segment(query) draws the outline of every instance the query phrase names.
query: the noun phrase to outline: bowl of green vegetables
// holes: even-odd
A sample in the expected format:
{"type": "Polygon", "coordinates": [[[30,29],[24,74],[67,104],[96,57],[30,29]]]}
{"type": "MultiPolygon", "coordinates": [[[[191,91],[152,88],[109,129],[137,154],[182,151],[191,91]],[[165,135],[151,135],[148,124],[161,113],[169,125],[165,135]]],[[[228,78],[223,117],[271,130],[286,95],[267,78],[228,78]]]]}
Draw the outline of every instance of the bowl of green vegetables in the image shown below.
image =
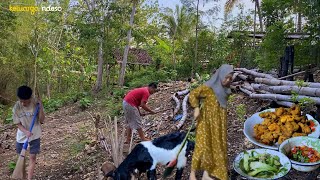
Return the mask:
{"type": "Polygon", "coordinates": [[[288,157],[281,153],[277,151],[268,149],[253,149],[247,151],[241,152],[235,159],[233,165],[236,172],[240,174],[240,175],[249,179],[256,179],[260,180],[265,179],[275,179],[280,178],[286,175],[290,171],[291,167],[291,163],[288,157]]]}

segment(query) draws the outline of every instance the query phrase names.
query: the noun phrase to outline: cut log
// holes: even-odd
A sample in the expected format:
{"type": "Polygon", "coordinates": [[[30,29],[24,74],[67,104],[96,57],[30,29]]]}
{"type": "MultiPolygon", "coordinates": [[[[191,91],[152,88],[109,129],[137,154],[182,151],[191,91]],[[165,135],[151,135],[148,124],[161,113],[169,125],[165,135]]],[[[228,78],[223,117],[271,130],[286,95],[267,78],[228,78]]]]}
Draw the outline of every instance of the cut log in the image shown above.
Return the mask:
{"type": "MultiPolygon", "coordinates": [[[[296,82],[294,81],[288,81],[275,79],[259,78],[255,78],[255,82],[257,83],[261,83],[274,86],[288,85],[289,86],[296,86],[296,82]]],[[[310,88],[320,88],[320,83],[317,83],[305,82],[306,86],[310,88]]]]}
{"type": "MultiPolygon", "coordinates": [[[[255,90],[263,90],[268,91],[272,93],[290,94],[292,94],[292,92],[295,92],[299,94],[300,95],[304,95],[311,96],[320,97],[320,89],[318,88],[301,87],[301,88],[297,86],[269,86],[262,84],[251,84],[252,88],[255,90]]],[[[248,90],[250,90],[249,88],[248,90]]]]}
{"type": "MultiPolygon", "coordinates": [[[[268,99],[276,101],[288,101],[292,102],[292,96],[287,95],[273,94],[256,94],[248,90],[241,87],[240,86],[240,90],[246,94],[251,98],[260,99],[268,99]]],[[[297,95],[297,100],[301,100],[303,98],[309,98],[313,100],[317,105],[320,105],[320,98],[315,97],[311,97],[299,95],[298,97],[297,95]]]]}
{"type": "Polygon", "coordinates": [[[181,104],[178,98],[174,95],[173,94],[172,98],[175,102],[176,104],[176,108],[175,106],[173,117],[175,116],[180,109],[181,104]]]}
{"type": "Polygon", "coordinates": [[[179,91],[175,94],[178,96],[180,96],[188,94],[190,91],[189,89],[186,89],[182,91],[179,91]]]}
{"type": "Polygon", "coordinates": [[[184,97],[182,105],[183,115],[181,119],[178,124],[177,126],[176,124],[177,129],[180,129],[184,123],[187,117],[187,106],[189,95],[189,94],[184,97]]]}
{"type": "Polygon", "coordinates": [[[276,101],[276,103],[282,106],[291,107],[295,104],[294,103],[285,101],[276,101]]]}
{"type": "Polygon", "coordinates": [[[256,72],[251,70],[249,70],[245,68],[235,68],[235,70],[244,72],[245,73],[252,75],[256,77],[267,78],[274,79],[274,77],[268,74],[256,72]]]}
{"type": "Polygon", "coordinates": [[[237,73],[237,76],[233,76],[236,77],[234,79],[237,77],[239,77],[241,80],[246,81],[248,80],[248,76],[240,73],[237,73]]]}

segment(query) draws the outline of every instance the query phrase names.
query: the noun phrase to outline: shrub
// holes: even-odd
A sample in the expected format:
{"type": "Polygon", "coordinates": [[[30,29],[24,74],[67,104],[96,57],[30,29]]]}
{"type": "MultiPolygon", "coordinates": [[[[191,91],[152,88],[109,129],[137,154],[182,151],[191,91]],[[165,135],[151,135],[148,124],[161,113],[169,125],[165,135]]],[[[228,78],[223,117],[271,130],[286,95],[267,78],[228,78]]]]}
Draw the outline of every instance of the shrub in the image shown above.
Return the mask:
{"type": "Polygon", "coordinates": [[[176,74],[176,72],[172,70],[166,70],[164,69],[156,70],[152,68],[147,68],[139,71],[129,72],[126,77],[126,84],[124,85],[131,87],[140,87],[148,84],[151,82],[167,82],[175,78],[176,74]]]}

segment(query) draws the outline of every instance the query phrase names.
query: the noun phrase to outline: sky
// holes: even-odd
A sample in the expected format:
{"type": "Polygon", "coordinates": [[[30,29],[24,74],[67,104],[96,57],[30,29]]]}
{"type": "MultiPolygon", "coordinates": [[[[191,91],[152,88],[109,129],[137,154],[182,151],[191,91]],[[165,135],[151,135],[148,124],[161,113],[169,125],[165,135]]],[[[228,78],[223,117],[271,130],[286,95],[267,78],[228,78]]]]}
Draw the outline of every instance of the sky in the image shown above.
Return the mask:
{"type": "MultiPolygon", "coordinates": [[[[204,7],[203,4],[203,0],[200,0],[199,9],[202,10],[206,10],[211,8],[216,4],[220,8],[220,12],[219,12],[217,17],[202,17],[202,21],[208,24],[211,21],[215,27],[219,28],[221,25],[223,21],[224,15],[224,4],[225,4],[227,0],[221,0],[218,2],[213,2],[205,3],[204,7]]],[[[180,1],[181,0],[158,0],[160,7],[168,7],[172,9],[175,9],[175,7],[177,4],[181,6],[182,5],[180,1]]],[[[254,2],[253,4],[252,0],[240,0],[236,5],[240,3],[242,3],[244,6],[244,10],[246,11],[250,10],[254,10],[254,2]]],[[[239,12],[238,8],[234,8],[232,12],[231,13],[232,16],[236,16],[239,12]]]]}

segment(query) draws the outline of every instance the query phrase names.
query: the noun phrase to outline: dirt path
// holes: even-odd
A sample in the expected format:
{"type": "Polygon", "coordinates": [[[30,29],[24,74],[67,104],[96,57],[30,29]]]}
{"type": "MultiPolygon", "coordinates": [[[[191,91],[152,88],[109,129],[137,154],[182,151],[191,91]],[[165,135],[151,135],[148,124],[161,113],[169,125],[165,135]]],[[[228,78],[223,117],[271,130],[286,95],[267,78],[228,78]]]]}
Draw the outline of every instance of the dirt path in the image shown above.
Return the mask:
{"type": "MultiPolygon", "coordinates": [[[[36,168],[35,179],[87,179],[96,179],[95,176],[99,173],[95,173],[97,158],[100,154],[99,149],[94,143],[94,126],[91,118],[87,111],[81,112],[76,104],[72,104],[64,107],[56,112],[47,115],[46,122],[42,126],[43,132],[41,140],[41,153],[38,155],[36,168]],[[91,154],[95,154],[92,157],[91,154]]],[[[8,163],[16,161],[15,146],[15,137],[16,129],[13,128],[6,131],[6,143],[10,145],[10,149],[2,149],[0,156],[1,156],[0,165],[0,179],[9,179],[10,173],[8,163]]],[[[102,162],[104,158],[100,158],[102,162]]]]}

